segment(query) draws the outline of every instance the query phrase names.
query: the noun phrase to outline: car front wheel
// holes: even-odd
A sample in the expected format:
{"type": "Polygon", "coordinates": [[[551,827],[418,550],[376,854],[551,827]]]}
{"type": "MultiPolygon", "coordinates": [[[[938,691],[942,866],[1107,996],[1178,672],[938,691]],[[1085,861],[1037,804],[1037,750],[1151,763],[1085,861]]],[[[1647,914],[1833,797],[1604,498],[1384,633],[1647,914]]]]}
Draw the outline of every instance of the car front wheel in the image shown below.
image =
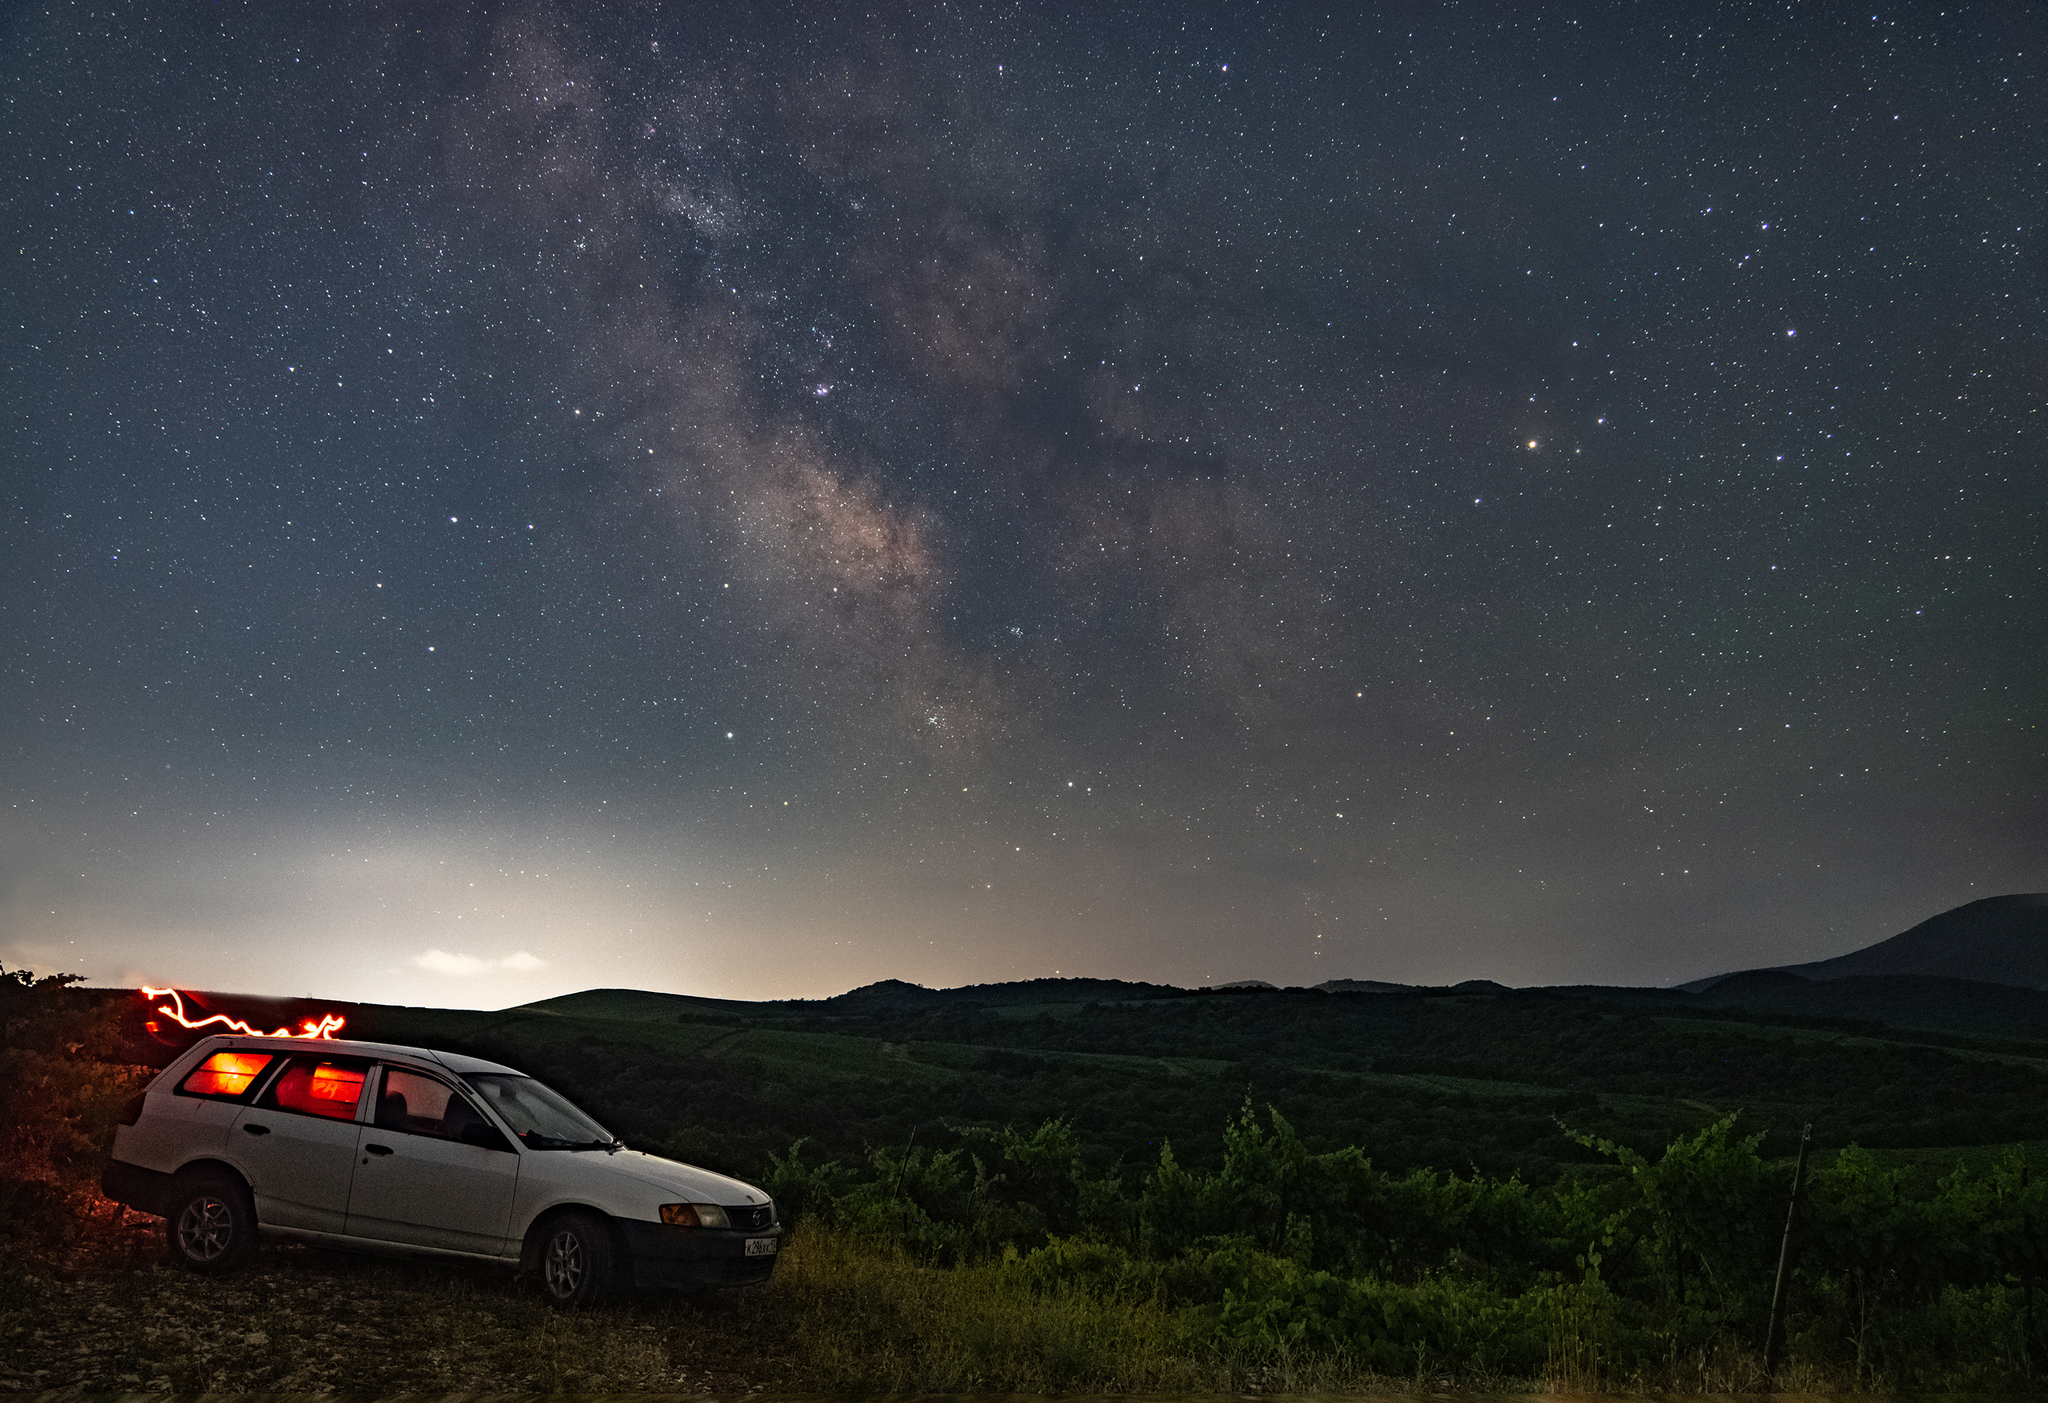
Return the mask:
{"type": "Polygon", "coordinates": [[[189,1270],[204,1273],[226,1273],[245,1265],[257,1246],[257,1224],[245,1188],[224,1174],[199,1174],[176,1183],[166,1204],[167,1243],[172,1260],[189,1270]]]}
{"type": "Polygon", "coordinates": [[[543,1226],[539,1257],[542,1292],[549,1303],[559,1307],[580,1306],[597,1300],[612,1286],[616,1251],[609,1228],[596,1214],[575,1210],[553,1219],[543,1226]]]}

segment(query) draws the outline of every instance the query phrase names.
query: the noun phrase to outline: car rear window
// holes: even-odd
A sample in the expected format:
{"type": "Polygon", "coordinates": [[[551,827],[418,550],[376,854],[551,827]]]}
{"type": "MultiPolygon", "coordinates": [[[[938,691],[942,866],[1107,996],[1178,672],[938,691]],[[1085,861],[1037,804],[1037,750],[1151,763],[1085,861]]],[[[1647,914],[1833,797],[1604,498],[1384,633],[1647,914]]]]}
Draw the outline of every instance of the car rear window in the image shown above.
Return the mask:
{"type": "Polygon", "coordinates": [[[180,1094],[211,1098],[236,1099],[245,1095],[261,1073],[275,1058],[275,1054],[265,1052],[221,1051],[213,1054],[184,1079],[177,1089],[180,1094]]]}
{"type": "Polygon", "coordinates": [[[302,1055],[295,1056],[262,1098],[262,1104],[282,1110],[341,1120],[353,1120],[369,1064],[365,1061],[321,1058],[302,1055]]]}

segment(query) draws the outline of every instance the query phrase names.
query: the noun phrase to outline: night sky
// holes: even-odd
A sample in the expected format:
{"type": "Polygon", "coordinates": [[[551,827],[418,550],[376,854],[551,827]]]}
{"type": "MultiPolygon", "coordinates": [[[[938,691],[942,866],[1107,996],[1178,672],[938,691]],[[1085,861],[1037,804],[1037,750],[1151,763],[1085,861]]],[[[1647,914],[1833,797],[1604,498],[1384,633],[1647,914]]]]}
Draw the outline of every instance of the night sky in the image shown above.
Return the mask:
{"type": "Polygon", "coordinates": [[[2048,6],[1577,4],[1050,6],[597,5],[11,5],[0,18],[6,276],[0,279],[0,627],[0,963],[120,982],[484,1007],[606,984],[745,998],[822,996],[891,976],[936,986],[1076,974],[1199,985],[1240,979],[1660,983],[1847,952],[1972,898],[2048,887],[2048,415],[2048,6]]]}

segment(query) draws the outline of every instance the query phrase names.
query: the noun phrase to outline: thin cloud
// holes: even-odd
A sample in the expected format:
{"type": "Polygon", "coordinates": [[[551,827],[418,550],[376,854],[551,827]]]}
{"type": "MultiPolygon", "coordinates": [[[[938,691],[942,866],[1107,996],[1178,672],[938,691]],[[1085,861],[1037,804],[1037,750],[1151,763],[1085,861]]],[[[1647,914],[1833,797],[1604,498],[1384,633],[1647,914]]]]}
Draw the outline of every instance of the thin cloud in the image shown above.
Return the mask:
{"type": "Polygon", "coordinates": [[[545,968],[546,962],[522,950],[508,956],[487,959],[465,954],[452,953],[436,948],[415,957],[411,963],[418,968],[453,977],[466,977],[498,971],[526,972],[545,968]]]}

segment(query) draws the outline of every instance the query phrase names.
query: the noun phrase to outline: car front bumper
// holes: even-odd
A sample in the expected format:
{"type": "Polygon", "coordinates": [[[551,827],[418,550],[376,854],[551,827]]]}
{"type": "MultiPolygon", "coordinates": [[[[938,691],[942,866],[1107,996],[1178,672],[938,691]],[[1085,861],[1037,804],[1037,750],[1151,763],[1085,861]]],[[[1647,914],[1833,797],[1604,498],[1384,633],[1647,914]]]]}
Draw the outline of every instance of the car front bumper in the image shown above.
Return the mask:
{"type": "Polygon", "coordinates": [[[784,1229],[780,1224],[756,1230],[694,1228],[625,1219],[614,1219],[624,1238],[635,1286],[660,1288],[667,1287],[695,1288],[755,1284],[768,1280],[773,1271],[784,1229]],[[749,1243],[767,1242],[769,1247],[749,1249],[749,1243]]]}

